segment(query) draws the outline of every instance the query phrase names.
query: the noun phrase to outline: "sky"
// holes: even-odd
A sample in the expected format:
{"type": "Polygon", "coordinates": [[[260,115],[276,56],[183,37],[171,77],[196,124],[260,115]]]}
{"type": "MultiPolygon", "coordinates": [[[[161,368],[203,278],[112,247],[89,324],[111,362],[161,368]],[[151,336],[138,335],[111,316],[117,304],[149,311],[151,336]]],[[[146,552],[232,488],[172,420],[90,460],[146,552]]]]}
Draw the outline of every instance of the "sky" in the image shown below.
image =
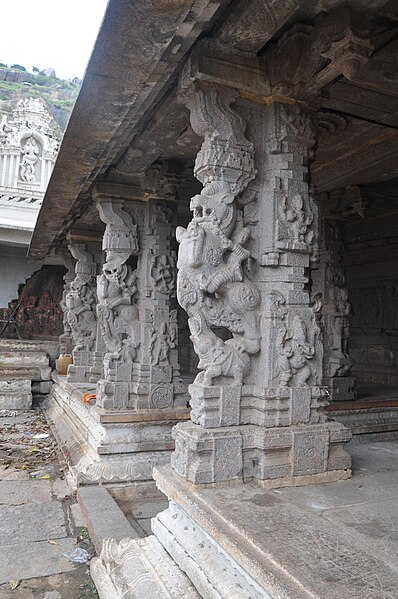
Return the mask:
{"type": "Polygon", "coordinates": [[[15,63],[25,66],[29,72],[34,66],[42,70],[52,66],[58,77],[63,79],[82,78],[106,9],[107,0],[0,0],[1,12],[0,61],[10,66],[15,63]]]}

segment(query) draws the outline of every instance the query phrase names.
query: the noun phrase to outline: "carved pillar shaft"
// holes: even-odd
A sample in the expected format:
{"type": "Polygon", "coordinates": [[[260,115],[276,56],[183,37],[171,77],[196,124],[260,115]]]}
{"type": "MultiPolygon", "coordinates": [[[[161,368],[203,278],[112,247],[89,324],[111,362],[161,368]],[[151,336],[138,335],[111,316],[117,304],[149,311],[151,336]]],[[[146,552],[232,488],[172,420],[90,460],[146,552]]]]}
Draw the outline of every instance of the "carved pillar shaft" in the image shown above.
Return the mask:
{"type": "Polygon", "coordinates": [[[139,297],[138,304],[141,342],[134,368],[133,397],[133,406],[137,409],[167,409],[186,406],[186,401],[183,397],[184,388],[179,381],[177,308],[176,295],[176,255],[172,243],[175,227],[175,219],[172,207],[166,202],[152,200],[145,204],[141,234],[141,251],[138,264],[139,274],[139,297]]]}
{"type": "Polygon", "coordinates": [[[134,410],[161,409],[185,407],[186,401],[183,396],[183,388],[179,381],[177,311],[175,296],[175,280],[176,276],[175,253],[171,246],[173,229],[173,212],[167,204],[161,201],[135,202],[105,199],[98,203],[101,218],[106,224],[103,245],[106,255],[103,271],[98,280],[98,299],[97,314],[106,348],[104,364],[104,378],[98,384],[97,404],[110,409],[130,408],[134,410]]]}
{"type": "Polygon", "coordinates": [[[66,299],[70,290],[71,283],[75,277],[75,266],[74,262],[70,256],[64,256],[64,264],[67,270],[67,271],[63,278],[64,282],[64,287],[60,304],[63,314],[63,333],[59,336],[60,350],[60,355],[72,354],[74,344],[71,329],[68,318],[68,309],[66,303],[66,299]]]}
{"type": "Polygon", "coordinates": [[[313,292],[321,297],[322,309],[322,318],[324,337],[324,382],[328,386],[331,401],[353,400],[355,396],[355,382],[350,372],[353,362],[349,354],[349,330],[351,307],[345,282],[345,277],[343,261],[343,242],[341,236],[341,219],[333,218],[328,209],[332,205],[330,194],[322,194],[319,198],[321,217],[320,253],[318,266],[313,272],[313,292]]]}
{"type": "Polygon", "coordinates": [[[105,408],[112,407],[124,408],[128,406],[129,400],[130,385],[132,378],[133,365],[139,343],[137,299],[137,270],[127,262],[131,256],[139,251],[137,226],[133,221],[131,211],[126,210],[126,203],[118,199],[99,199],[98,206],[100,218],[106,225],[102,246],[105,253],[105,261],[102,267],[102,272],[97,281],[97,293],[98,297],[97,316],[105,349],[103,378],[99,382],[97,388],[97,404],[105,408]]]}
{"type": "Polygon", "coordinates": [[[73,355],[73,365],[68,366],[68,382],[92,382],[92,376],[91,370],[97,339],[97,325],[95,313],[95,307],[97,302],[95,284],[96,264],[91,253],[87,251],[86,243],[71,241],[68,247],[73,257],[77,261],[75,267],[75,277],[71,282],[65,298],[68,324],[71,331],[74,344],[73,355]]]}
{"type": "Polygon", "coordinates": [[[350,467],[350,458],[341,447],[350,435],[341,425],[327,422],[323,410],[327,393],[322,384],[323,349],[316,309],[310,300],[308,276],[310,261],[316,247],[318,216],[308,183],[311,152],[316,140],[317,125],[314,113],[303,109],[298,103],[264,106],[237,99],[232,92],[196,84],[183,89],[184,99],[190,110],[193,129],[205,138],[195,164],[195,174],[205,187],[192,201],[193,218],[187,229],[176,229],[179,243],[177,298],[188,314],[192,340],[202,371],[191,386],[191,423],[180,424],[173,430],[177,446],[171,462],[178,473],[196,483],[207,483],[238,478],[259,480],[313,477],[314,481],[341,477],[341,471],[350,467]],[[230,338],[224,341],[214,333],[214,327],[225,327],[230,338]]]}

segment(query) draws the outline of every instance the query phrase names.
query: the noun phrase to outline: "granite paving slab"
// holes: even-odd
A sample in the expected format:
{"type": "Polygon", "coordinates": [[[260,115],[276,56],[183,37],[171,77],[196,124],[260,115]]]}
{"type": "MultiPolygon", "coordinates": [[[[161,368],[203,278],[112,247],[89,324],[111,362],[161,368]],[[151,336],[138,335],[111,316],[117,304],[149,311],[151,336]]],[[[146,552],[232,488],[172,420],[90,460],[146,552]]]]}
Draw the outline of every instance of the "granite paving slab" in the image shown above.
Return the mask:
{"type": "Polygon", "coordinates": [[[32,503],[23,505],[15,506],[4,505],[0,506],[0,551],[4,551],[1,547],[19,543],[28,543],[41,540],[56,539],[67,536],[65,525],[65,517],[62,508],[58,502],[48,502],[44,503],[32,503]]]}
{"type": "MultiPolygon", "coordinates": [[[[319,512],[297,505],[295,498],[302,493],[303,488],[294,489],[293,498],[286,499],[274,491],[262,491],[254,483],[218,488],[195,488],[177,475],[167,466],[155,469],[155,478],[160,488],[183,510],[188,514],[192,523],[192,531],[183,534],[194,534],[195,527],[199,527],[232,557],[261,586],[267,590],[269,572],[287,588],[291,598],[311,597],[323,599],[398,599],[398,554],[390,544],[391,554],[388,564],[368,535],[354,534],[354,527],[346,525],[344,519],[332,521],[319,512]]],[[[398,521],[398,501],[391,500],[391,509],[398,521]]],[[[342,483],[337,482],[326,486],[338,488],[342,483]]],[[[162,514],[158,517],[168,526],[167,519],[162,514]]],[[[363,522],[369,521],[369,516],[364,513],[363,522]]]]}
{"type": "Polygon", "coordinates": [[[62,555],[64,553],[73,550],[76,546],[76,541],[73,537],[72,538],[59,539],[56,544],[51,544],[46,541],[33,542],[28,543],[24,542],[9,545],[5,548],[0,546],[0,584],[15,580],[34,578],[51,575],[76,569],[77,565],[62,555]]]}
{"type": "Polygon", "coordinates": [[[377,472],[374,474],[363,475],[354,473],[352,479],[329,485],[310,485],[306,487],[301,487],[299,492],[292,487],[288,488],[277,489],[272,492],[286,500],[291,500],[296,504],[310,509],[321,511],[327,509],[353,505],[371,501],[378,501],[396,498],[398,503],[398,476],[394,477],[388,472],[377,472]]]}
{"type": "Polygon", "coordinates": [[[47,480],[0,480],[0,505],[6,504],[13,506],[29,503],[43,503],[51,501],[51,483],[47,480]]]}
{"type": "Polygon", "coordinates": [[[376,502],[370,502],[350,507],[326,510],[323,514],[325,518],[339,526],[344,528],[366,547],[371,549],[374,553],[398,573],[398,496],[394,499],[376,502]]]}

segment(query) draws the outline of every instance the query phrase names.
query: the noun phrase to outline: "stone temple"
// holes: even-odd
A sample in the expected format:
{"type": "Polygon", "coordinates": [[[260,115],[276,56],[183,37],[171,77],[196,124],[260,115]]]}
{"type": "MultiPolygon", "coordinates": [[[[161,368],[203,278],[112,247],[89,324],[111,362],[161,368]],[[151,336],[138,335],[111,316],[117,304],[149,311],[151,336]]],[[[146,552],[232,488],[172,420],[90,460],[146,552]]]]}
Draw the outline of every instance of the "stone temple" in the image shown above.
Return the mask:
{"type": "Polygon", "coordinates": [[[284,504],[264,518],[258,508],[269,504],[269,490],[344,481],[352,475],[351,457],[345,446],[354,434],[398,430],[397,372],[398,336],[397,166],[398,154],[397,4],[387,0],[135,0],[110,0],[48,187],[28,251],[31,262],[58,255],[68,270],[62,300],[64,319],[60,353],[74,357],[65,376],[55,373],[52,395],[45,407],[66,453],[73,481],[82,489],[102,484],[117,500],[155,502],[164,494],[169,506],[152,520],[152,534],[143,539],[107,539],[91,568],[101,598],[267,598],[398,597],[396,575],[367,555],[339,542],[334,526],[320,524],[300,576],[295,569],[295,546],[306,552],[309,535],[303,510],[285,515],[284,504]],[[324,583],[352,577],[352,591],[325,591],[324,583]],[[319,552],[334,555],[328,578],[319,559],[317,576],[310,578],[319,552]],[[355,587],[359,569],[368,572],[368,590],[355,587]],[[283,565],[271,552],[283,545],[291,558],[283,565]],[[85,392],[97,396],[86,404],[81,399],[85,392]],[[385,580],[378,590],[372,579],[385,580]]]}

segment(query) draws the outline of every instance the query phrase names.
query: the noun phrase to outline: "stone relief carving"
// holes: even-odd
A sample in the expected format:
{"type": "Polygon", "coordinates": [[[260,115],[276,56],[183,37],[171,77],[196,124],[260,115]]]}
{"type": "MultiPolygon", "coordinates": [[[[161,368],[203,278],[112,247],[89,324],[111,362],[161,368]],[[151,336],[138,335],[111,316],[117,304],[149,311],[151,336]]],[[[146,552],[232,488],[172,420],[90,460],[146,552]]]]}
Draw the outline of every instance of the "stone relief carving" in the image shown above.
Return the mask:
{"type": "Polygon", "coordinates": [[[315,332],[308,331],[306,324],[298,314],[294,314],[288,329],[284,323],[280,329],[277,340],[279,357],[277,360],[279,383],[280,388],[288,386],[297,387],[307,386],[312,373],[310,362],[315,354],[315,347],[314,340],[315,332]]]}
{"type": "Polygon", "coordinates": [[[193,218],[187,229],[177,227],[177,239],[180,243],[178,262],[177,296],[180,304],[188,312],[192,341],[200,359],[199,368],[204,370],[195,379],[196,384],[211,385],[217,376],[233,377],[240,384],[250,368],[250,356],[258,352],[260,347],[259,339],[257,309],[260,303],[260,295],[254,284],[249,281],[245,267],[251,252],[246,247],[251,231],[243,225],[242,215],[237,198],[255,176],[253,156],[253,145],[244,137],[245,124],[242,118],[231,106],[233,96],[227,93],[219,94],[214,88],[190,88],[185,95],[185,100],[191,111],[191,121],[195,132],[205,138],[196,160],[195,175],[204,185],[202,192],[191,199],[193,218]],[[210,328],[216,326],[226,327],[233,336],[225,342],[210,328]]]}
{"type": "Polygon", "coordinates": [[[310,228],[314,219],[314,215],[309,205],[307,206],[301,194],[298,193],[289,198],[285,194],[282,200],[279,224],[279,240],[284,240],[289,241],[296,246],[303,246],[304,249],[308,249],[311,245],[314,239],[314,232],[310,228]]]}
{"type": "Polygon", "coordinates": [[[69,249],[73,257],[77,260],[75,268],[76,276],[73,281],[71,281],[69,290],[65,296],[66,316],[72,335],[75,345],[75,351],[91,351],[94,347],[96,336],[96,327],[95,306],[97,301],[94,284],[95,280],[95,264],[92,256],[86,249],[85,244],[71,242],[69,246],[69,249]]]}
{"type": "Polygon", "coordinates": [[[138,241],[137,226],[132,222],[132,218],[123,208],[122,202],[100,201],[98,207],[101,219],[106,225],[103,241],[103,248],[106,252],[106,259],[97,283],[97,292],[98,296],[97,315],[100,328],[107,350],[104,361],[105,379],[113,379],[114,362],[132,363],[136,356],[136,351],[140,342],[134,323],[138,320],[138,310],[135,304],[137,291],[137,272],[125,263],[132,253],[138,253],[138,241]]]}
{"type": "Polygon", "coordinates": [[[20,176],[21,180],[28,182],[32,182],[36,181],[36,173],[35,175],[36,163],[38,162],[39,158],[40,149],[38,144],[34,137],[30,136],[25,142],[22,148],[22,153],[20,169],[20,176]]]}
{"type": "Polygon", "coordinates": [[[170,365],[169,355],[171,349],[174,349],[177,345],[177,310],[172,310],[169,315],[169,322],[163,321],[157,329],[152,328],[152,333],[149,344],[149,349],[151,357],[151,363],[154,365],[170,365]]]}
{"type": "Polygon", "coordinates": [[[175,261],[173,256],[163,254],[165,255],[158,255],[153,257],[150,273],[154,288],[158,292],[169,295],[175,289],[175,261]]]}
{"type": "Polygon", "coordinates": [[[74,276],[74,264],[70,257],[65,257],[64,261],[67,271],[63,278],[64,282],[64,286],[61,301],[60,299],[60,304],[63,314],[63,332],[59,339],[60,343],[60,355],[71,353],[73,348],[71,345],[72,331],[69,322],[69,310],[66,302],[74,276]]]}
{"type": "Polygon", "coordinates": [[[266,70],[265,75],[274,93],[292,94],[298,91],[307,95],[315,94],[320,87],[340,73],[350,80],[355,76],[362,64],[366,63],[374,46],[369,38],[369,24],[364,16],[347,7],[341,7],[326,15],[314,25],[303,24],[297,23],[282,35],[278,41],[267,53],[265,66],[266,70]]]}

